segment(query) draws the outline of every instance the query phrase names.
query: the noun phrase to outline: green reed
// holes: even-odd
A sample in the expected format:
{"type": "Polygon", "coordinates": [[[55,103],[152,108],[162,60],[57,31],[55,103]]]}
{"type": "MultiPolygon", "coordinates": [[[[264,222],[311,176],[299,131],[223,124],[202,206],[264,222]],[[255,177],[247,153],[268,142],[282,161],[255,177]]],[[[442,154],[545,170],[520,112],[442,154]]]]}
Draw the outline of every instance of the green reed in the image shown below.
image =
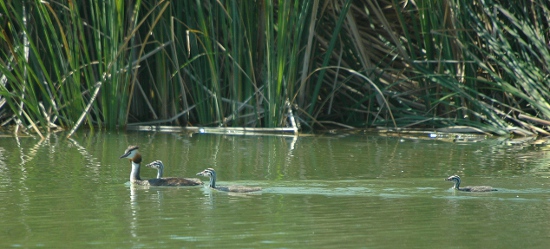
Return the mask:
{"type": "Polygon", "coordinates": [[[1,90],[16,118],[27,124],[37,123],[44,127],[49,127],[50,122],[65,125],[74,125],[72,118],[84,105],[86,95],[85,88],[95,85],[93,81],[87,81],[86,77],[90,77],[85,70],[89,64],[82,64],[79,58],[87,55],[79,53],[81,44],[77,44],[78,34],[82,32],[81,22],[74,22],[78,17],[71,15],[58,15],[58,11],[62,12],[76,6],[58,6],[46,4],[33,4],[26,1],[1,2],[2,12],[10,15],[9,22],[5,27],[0,38],[5,44],[2,50],[3,65],[0,70],[10,83],[4,85],[1,90]],[[42,37],[38,41],[35,37],[42,37]]]}
{"type": "MultiPolygon", "coordinates": [[[[76,3],[72,1],[66,3],[39,1],[11,1],[0,4],[4,13],[9,13],[8,22],[1,38],[7,45],[2,48],[3,65],[0,69],[9,81],[1,91],[18,119],[26,118],[25,123],[39,122],[41,126],[47,127],[54,122],[63,126],[75,126],[78,118],[83,112],[88,103],[94,103],[86,120],[89,126],[105,124],[112,128],[125,122],[127,110],[127,88],[131,62],[128,57],[127,46],[130,40],[128,35],[132,34],[132,24],[124,25],[127,8],[119,1],[106,1],[99,3],[95,1],[76,3]],[[101,86],[100,100],[92,99],[92,92],[101,86]],[[96,82],[105,83],[98,86],[96,82]],[[27,52],[24,47],[30,48],[27,52]]],[[[137,1],[134,7],[138,7],[141,1],[137,1]]]]}
{"type": "Polygon", "coordinates": [[[159,0],[123,1],[1,1],[2,10],[0,40],[0,93],[7,104],[0,108],[3,119],[38,130],[55,124],[67,127],[79,127],[83,121],[90,127],[97,125],[111,129],[129,124],[159,124],[262,127],[286,126],[286,100],[290,102],[297,118],[308,127],[347,126],[363,127],[380,126],[433,128],[451,126],[472,126],[498,134],[508,134],[515,127],[536,133],[545,133],[541,126],[521,119],[520,115],[550,120],[550,95],[547,70],[550,57],[548,50],[548,5],[544,0],[520,1],[521,5],[499,0],[475,1],[458,0],[442,1],[421,0],[413,2],[392,0],[374,1],[266,1],[163,1],[159,0]]]}
{"type": "MultiPolygon", "coordinates": [[[[541,68],[546,68],[548,50],[544,32],[548,26],[542,17],[549,12],[543,1],[527,2],[520,5],[497,1],[484,1],[486,5],[457,0],[458,1],[417,1],[415,5],[406,5],[403,11],[397,12],[400,26],[386,26],[386,33],[391,34],[402,34],[405,39],[391,43],[394,48],[391,57],[398,57],[412,66],[404,66],[399,79],[390,87],[394,92],[388,96],[399,96],[400,102],[392,102],[395,106],[396,118],[401,122],[427,126],[469,125],[499,134],[507,134],[510,127],[519,127],[539,132],[532,126],[517,118],[517,113],[550,118],[547,113],[547,81],[541,68]],[[410,22],[411,18],[417,18],[418,22],[410,22]],[[400,50],[407,48],[405,54],[400,50]]],[[[387,41],[397,41],[389,34],[387,41]]],[[[399,3],[394,1],[395,6],[399,3]]]]}

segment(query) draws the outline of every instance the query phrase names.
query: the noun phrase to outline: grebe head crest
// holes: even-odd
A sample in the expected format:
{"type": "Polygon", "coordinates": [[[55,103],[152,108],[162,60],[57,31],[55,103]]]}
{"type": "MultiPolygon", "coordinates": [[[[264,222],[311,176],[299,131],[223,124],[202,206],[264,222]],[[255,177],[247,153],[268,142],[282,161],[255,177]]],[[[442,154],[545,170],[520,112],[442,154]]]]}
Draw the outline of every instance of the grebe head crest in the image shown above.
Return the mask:
{"type": "Polygon", "coordinates": [[[146,165],[146,167],[148,167],[152,168],[157,169],[157,179],[158,179],[162,178],[164,169],[164,166],[162,162],[163,161],[157,160],[154,161],[146,165]]]}
{"type": "Polygon", "coordinates": [[[457,175],[453,175],[444,180],[446,181],[450,181],[454,182],[454,184],[453,188],[458,189],[460,190],[460,186],[459,188],[461,182],[460,177],[457,175]]]}
{"type": "Polygon", "coordinates": [[[206,169],[201,172],[197,173],[197,175],[208,177],[211,177],[216,175],[215,170],[212,168],[208,168],[206,169]]]}
{"type": "Polygon", "coordinates": [[[156,160],[146,165],[148,167],[153,168],[159,170],[159,169],[163,169],[164,167],[164,166],[161,160],[156,160]]]}
{"type": "Polygon", "coordinates": [[[128,147],[123,155],[119,157],[120,159],[125,158],[126,158],[133,162],[138,164],[141,163],[142,159],[141,155],[139,154],[138,149],[140,147],[133,145],[132,145],[128,147]]]}
{"type": "Polygon", "coordinates": [[[131,159],[138,153],[138,149],[139,147],[135,145],[131,145],[125,150],[124,154],[119,157],[120,159],[125,158],[131,159]]]}
{"type": "Polygon", "coordinates": [[[213,188],[216,188],[216,174],[214,169],[212,168],[208,168],[196,174],[198,175],[208,177],[210,178],[210,181],[209,186],[213,188]]]}
{"type": "Polygon", "coordinates": [[[446,179],[444,180],[446,181],[450,181],[457,182],[461,183],[459,182],[461,181],[459,176],[458,175],[455,175],[451,176],[446,179]]]}

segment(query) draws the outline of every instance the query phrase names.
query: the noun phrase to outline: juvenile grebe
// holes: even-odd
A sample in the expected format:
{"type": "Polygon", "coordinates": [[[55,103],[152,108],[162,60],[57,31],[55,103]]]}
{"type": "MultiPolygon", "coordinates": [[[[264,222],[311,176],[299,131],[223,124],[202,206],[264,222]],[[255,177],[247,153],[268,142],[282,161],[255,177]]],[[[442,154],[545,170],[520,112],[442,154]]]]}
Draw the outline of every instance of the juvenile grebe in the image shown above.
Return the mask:
{"type": "Polygon", "coordinates": [[[157,160],[145,165],[148,167],[152,168],[157,169],[157,179],[161,179],[167,182],[168,186],[190,186],[201,185],[203,184],[201,180],[196,178],[187,178],[167,177],[163,177],[164,166],[162,162],[163,161],[157,160]]]}
{"type": "Polygon", "coordinates": [[[130,175],[130,182],[135,185],[152,186],[193,186],[203,184],[192,181],[175,182],[161,178],[162,179],[154,179],[142,180],[140,177],[140,164],[142,160],[141,154],[138,151],[139,146],[131,145],[126,150],[122,156],[120,156],[120,159],[124,158],[128,158],[131,162],[132,168],[130,175]]]}
{"type": "Polygon", "coordinates": [[[469,186],[461,188],[460,187],[461,180],[459,176],[458,175],[454,175],[449,177],[444,181],[452,181],[454,182],[454,186],[453,188],[460,191],[471,192],[486,192],[497,191],[497,189],[493,189],[492,187],[488,186],[469,186]]]}
{"type": "Polygon", "coordinates": [[[235,192],[242,193],[260,191],[262,190],[261,187],[257,187],[237,186],[216,186],[216,173],[214,169],[212,168],[208,168],[196,174],[198,175],[208,177],[210,178],[209,187],[210,187],[217,190],[228,192],[235,192]]]}

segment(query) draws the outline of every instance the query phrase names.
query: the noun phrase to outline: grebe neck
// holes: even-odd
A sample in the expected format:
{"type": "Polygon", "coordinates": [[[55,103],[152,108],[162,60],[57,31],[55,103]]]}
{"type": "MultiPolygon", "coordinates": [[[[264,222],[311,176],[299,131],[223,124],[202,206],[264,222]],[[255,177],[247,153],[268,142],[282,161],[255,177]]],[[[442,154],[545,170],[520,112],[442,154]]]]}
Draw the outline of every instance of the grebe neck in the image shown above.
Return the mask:
{"type": "Polygon", "coordinates": [[[140,163],[137,163],[133,161],[131,161],[132,169],[130,175],[130,182],[134,182],[140,180],[141,180],[140,175],[140,163]]]}
{"type": "Polygon", "coordinates": [[[141,154],[137,152],[137,149],[133,151],[135,152],[130,153],[129,157],[130,156],[131,156],[130,160],[132,167],[132,169],[130,175],[130,182],[135,182],[141,180],[140,175],[140,163],[142,162],[142,158],[141,154]]]}
{"type": "Polygon", "coordinates": [[[455,180],[454,183],[454,188],[458,190],[461,188],[459,188],[460,184],[460,180],[455,180]]]}
{"type": "Polygon", "coordinates": [[[157,179],[159,179],[163,177],[163,167],[159,167],[157,170],[157,179]]]}
{"type": "Polygon", "coordinates": [[[210,177],[210,182],[209,184],[211,188],[216,188],[216,175],[215,171],[212,171],[212,173],[210,177]]]}
{"type": "Polygon", "coordinates": [[[459,186],[460,186],[461,181],[459,177],[456,176],[451,179],[454,183],[454,189],[460,190],[459,186]]]}

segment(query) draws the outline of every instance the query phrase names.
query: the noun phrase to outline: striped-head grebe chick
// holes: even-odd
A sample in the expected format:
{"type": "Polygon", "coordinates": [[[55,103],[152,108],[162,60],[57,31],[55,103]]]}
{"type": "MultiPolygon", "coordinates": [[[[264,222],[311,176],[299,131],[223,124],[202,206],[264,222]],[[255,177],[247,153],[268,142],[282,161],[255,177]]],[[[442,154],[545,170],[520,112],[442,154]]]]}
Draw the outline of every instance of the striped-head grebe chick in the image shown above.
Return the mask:
{"type": "Polygon", "coordinates": [[[157,169],[157,179],[158,179],[162,178],[164,169],[164,166],[162,162],[163,161],[157,160],[154,161],[146,165],[146,167],[151,167],[149,168],[157,169]]]}
{"type": "Polygon", "coordinates": [[[460,191],[469,192],[486,192],[497,191],[497,189],[493,189],[492,187],[488,186],[474,186],[460,187],[461,180],[459,176],[458,175],[454,175],[445,179],[445,181],[452,181],[454,182],[454,186],[453,188],[460,191]]]}
{"type": "Polygon", "coordinates": [[[210,187],[217,190],[228,192],[235,192],[242,193],[260,191],[262,190],[261,187],[257,187],[237,186],[216,186],[216,173],[214,169],[212,168],[208,168],[196,174],[198,175],[208,177],[210,178],[209,187],[210,187]]]}
{"type": "Polygon", "coordinates": [[[187,178],[167,177],[163,177],[164,168],[164,164],[160,160],[156,160],[146,165],[148,167],[152,168],[157,169],[157,180],[165,182],[163,186],[192,186],[201,185],[203,184],[201,180],[196,178],[187,178]]]}
{"type": "Polygon", "coordinates": [[[131,161],[132,169],[130,175],[130,180],[131,184],[137,185],[150,186],[189,186],[200,185],[195,182],[191,183],[191,182],[176,183],[172,181],[161,179],[154,179],[142,180],[140,177],[140,164],[142,161],[142,157],[138,150],[139,147],[131,144],[120,158],[126,158],[131,161]]]}

